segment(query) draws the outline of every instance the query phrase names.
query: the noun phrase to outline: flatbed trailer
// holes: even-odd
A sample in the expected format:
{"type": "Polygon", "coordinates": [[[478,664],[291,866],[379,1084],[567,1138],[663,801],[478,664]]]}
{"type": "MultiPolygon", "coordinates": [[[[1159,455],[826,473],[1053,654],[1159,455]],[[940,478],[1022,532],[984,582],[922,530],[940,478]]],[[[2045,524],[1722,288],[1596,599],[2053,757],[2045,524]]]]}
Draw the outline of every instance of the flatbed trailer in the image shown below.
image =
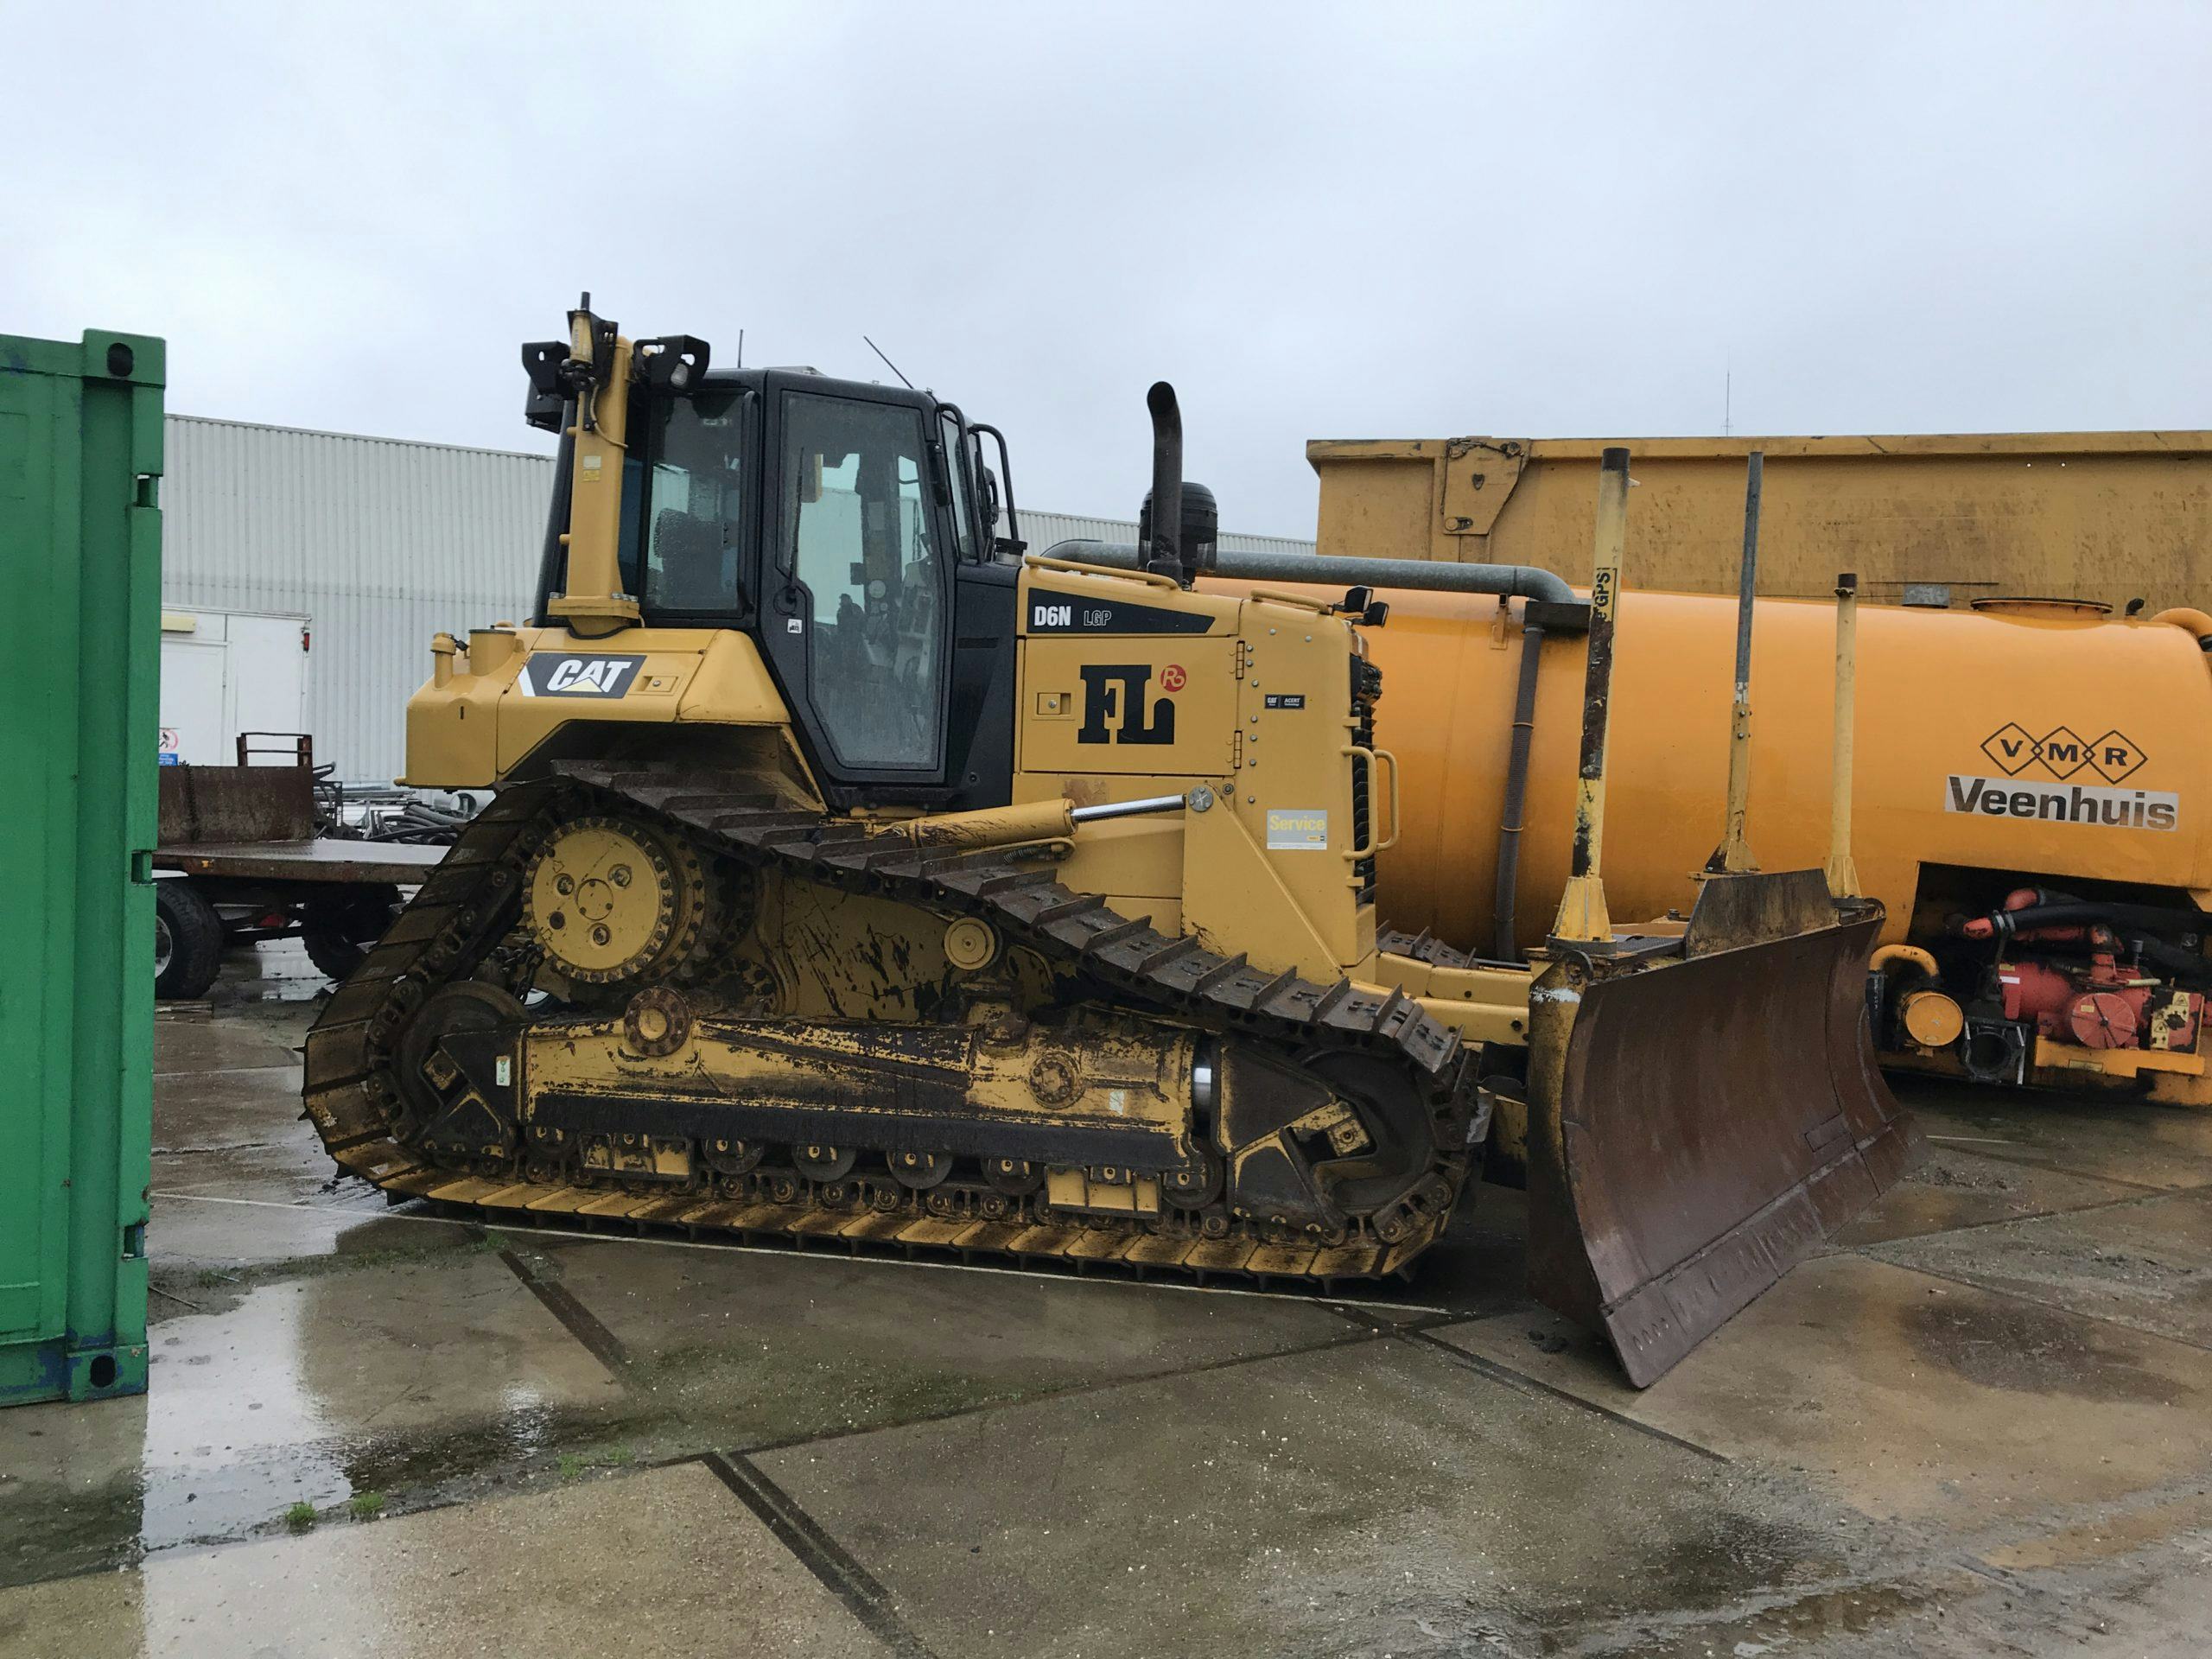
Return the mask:
{"type": "Polygon", "coordinates": [[[200,878],[317,884],[381,884],[416,887],[446,855],[447,848],[321,837],[297,841],[192,843],[159,848],[153,855],[154,868],[200,878]]]}
{"type": "Polygon", "coordinates": [[[445,847],[315,836],[312,772],[300,766],[174,767],[162,770],[160,838],[150,859],[156,880],[156,971],[157,995],[175,1001],[204,997],[217,976],[225,949],[264,940],[300,937],[318,969],[334,979],[343,979],[388,925],[406,893],[419,886],[445,855],[445,847]]]}

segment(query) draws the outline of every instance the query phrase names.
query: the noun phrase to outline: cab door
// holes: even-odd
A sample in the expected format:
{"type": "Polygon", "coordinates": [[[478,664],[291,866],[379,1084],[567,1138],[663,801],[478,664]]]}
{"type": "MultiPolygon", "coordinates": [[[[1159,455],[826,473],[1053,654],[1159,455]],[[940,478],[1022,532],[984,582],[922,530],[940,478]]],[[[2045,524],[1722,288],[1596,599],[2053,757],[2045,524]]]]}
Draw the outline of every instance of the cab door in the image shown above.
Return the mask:
{"type": "Polygon", "coordinates": [[[771,372],[766,386],[774,496],[763,542],[762,631],[768,659],[800,724],[816,773],[846,799],[924,799],[944,784],[950,569],[954,557],[943,442],[931,400],[920,393],[861,396],[843,384],[832,391],[813,377],[771,372]]]}

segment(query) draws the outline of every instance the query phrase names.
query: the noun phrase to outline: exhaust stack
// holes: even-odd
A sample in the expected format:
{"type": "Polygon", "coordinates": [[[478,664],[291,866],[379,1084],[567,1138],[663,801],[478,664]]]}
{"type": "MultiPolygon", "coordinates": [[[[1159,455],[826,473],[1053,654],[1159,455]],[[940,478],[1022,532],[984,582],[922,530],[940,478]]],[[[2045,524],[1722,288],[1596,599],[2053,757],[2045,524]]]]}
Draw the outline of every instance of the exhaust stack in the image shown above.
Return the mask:
{"type": "Polygon", "coordinates": [[[1173,385],[1163,380],[1154,383],[1147,392],[1147,401],[1154,431],[1153,480],[1148,502],[1149,534],[1147,539],[1145,569],[1188,587],[1191,578],[1185,570],[1181,543],[1182,499],[1182,426],[1177,397],[1173,385]]]}

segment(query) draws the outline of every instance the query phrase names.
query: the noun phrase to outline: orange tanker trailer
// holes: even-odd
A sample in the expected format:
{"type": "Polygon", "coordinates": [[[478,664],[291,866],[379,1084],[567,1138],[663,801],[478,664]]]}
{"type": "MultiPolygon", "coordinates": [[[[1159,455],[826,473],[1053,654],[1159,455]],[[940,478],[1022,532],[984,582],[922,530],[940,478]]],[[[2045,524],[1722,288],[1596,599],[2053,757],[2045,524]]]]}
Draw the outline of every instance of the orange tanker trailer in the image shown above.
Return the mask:
{"type": "MultiPolygon", "coordinates": [[[[2137,621],[2055,601],[1990,601],[1969,613],[1866,607],[1858,613],[1852,849],[1861,887],[1888,911],[1870,992],[1876,1038],[1885,1061],[2009,1084],[2114,1085],[2190,1104],[2212,1104],[2212,1047],[2201,1036],[2212,969],[2203,948],[2212,886],[2211,616],[2181,610],[2137,621]]],[[[1397,696],[1376,734],[1402,767],[1402,824],[1379,874],[1379,911],[1394,928],[1454,936],[1490,907],[1502,848],[1519,839],[1512,949],[1537,942],[1567,875],[1564,843],[1509,834],[1504,796],[1524,653],[1536,652],[1525,820],[1554,823],[1572,809],[1583,676],[1576,607],[1429,592],[1399,592],[1369,649],[1397,696]]],[[[1623,595],[1611,715],[1620,745],[1610,770],[1605,881],[1617,915],[1686,910],[1723,830],[1737,606],[1730,599],[1632,591],[1623,595]]],[[[1830,830],[1835,606],[1765,600],[1757,605],[1752,650],[1750,844],[1767,868],[1823,865],[1830,830]]]]}
{"type": "MultiPolygon", "coordinates": [[[[1868,981],[1872,1032],[1885,1064],[2017,1085],[2116,1088],[2177,1103],[2212,1106],[2212,1043],[2202,1032],[2212,969],[2205,947],[2212,877],[2212,617],[2190,609],[2121,620],[2097,603],[1984,599],[1970,611],[1858,608],[1851,847],[1859,890],[1882,901],[1888,916],[1868,981]]],[[[1363,632],[1389,687],[1375,741],[1395,760],[1399,815],[1378,863],[1378,914],[1405,953],[1424,935],[1465,939],[1496,915],[1490,954],[1507,959],[1541,942],[1570,874],[1566,837],[1519,834],[1517,825],[1569,823],[1575,807],[1589,606],[1556,575],[1525,566],[1221,553],[1217,581],[1372,582],[1388,620],[1363,632]]],[[[1688,909],[1724,835],[1738,606],[1731,598],[1630,590],[1620,599],[1603,876],[1615,917],[1655,918],[1688,909]]],[[[1749,844],[1766,869],[1829,865],[1838,634],[1834,601],[1759,600],[1753,607],[1749,844]]],[[[1131,563],[1135,550],[1077,542],[1052,551],[1096,563],[1131,563]]]]}

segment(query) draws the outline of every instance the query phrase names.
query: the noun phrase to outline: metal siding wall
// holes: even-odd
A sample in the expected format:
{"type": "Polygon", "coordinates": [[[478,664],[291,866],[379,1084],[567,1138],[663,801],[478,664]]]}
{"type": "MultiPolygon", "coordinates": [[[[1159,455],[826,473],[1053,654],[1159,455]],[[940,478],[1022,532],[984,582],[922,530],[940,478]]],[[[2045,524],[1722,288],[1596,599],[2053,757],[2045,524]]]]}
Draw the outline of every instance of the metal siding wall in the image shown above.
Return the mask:
{"type": "MultiPolygon", "coordinates": [[[[306,706],[319,757],[348,781],[391,780],[404,766],[404,702],[429,676],[431,635],[527,615],[540,550],[552,472],[551,457],[168,416],[162,602],[172,607],[305,613],[313,630],[306,706]]],[[[1073,537],[1134,542],[1135,523],[1026,511],[1020,516],[1033,552],[1073,537]]],[[[1312,541],[1224,533],[1222,545],[1243,550],[1313,554],[1312,541]]]]}
{"type": "Polygon", "coordinates": [[[162,496],[168,531],[163,591],[168,606],[307,613],[313,631],[306,702],[319,760],[336,764],[339,777],[355,781],[391,780],[403,768],[404,702],[429,675],[429,641],[435,632],[524,617],[535,575],[551,476],[551,458],[171,416],[167,425],[171,460],[162,496]]]}

